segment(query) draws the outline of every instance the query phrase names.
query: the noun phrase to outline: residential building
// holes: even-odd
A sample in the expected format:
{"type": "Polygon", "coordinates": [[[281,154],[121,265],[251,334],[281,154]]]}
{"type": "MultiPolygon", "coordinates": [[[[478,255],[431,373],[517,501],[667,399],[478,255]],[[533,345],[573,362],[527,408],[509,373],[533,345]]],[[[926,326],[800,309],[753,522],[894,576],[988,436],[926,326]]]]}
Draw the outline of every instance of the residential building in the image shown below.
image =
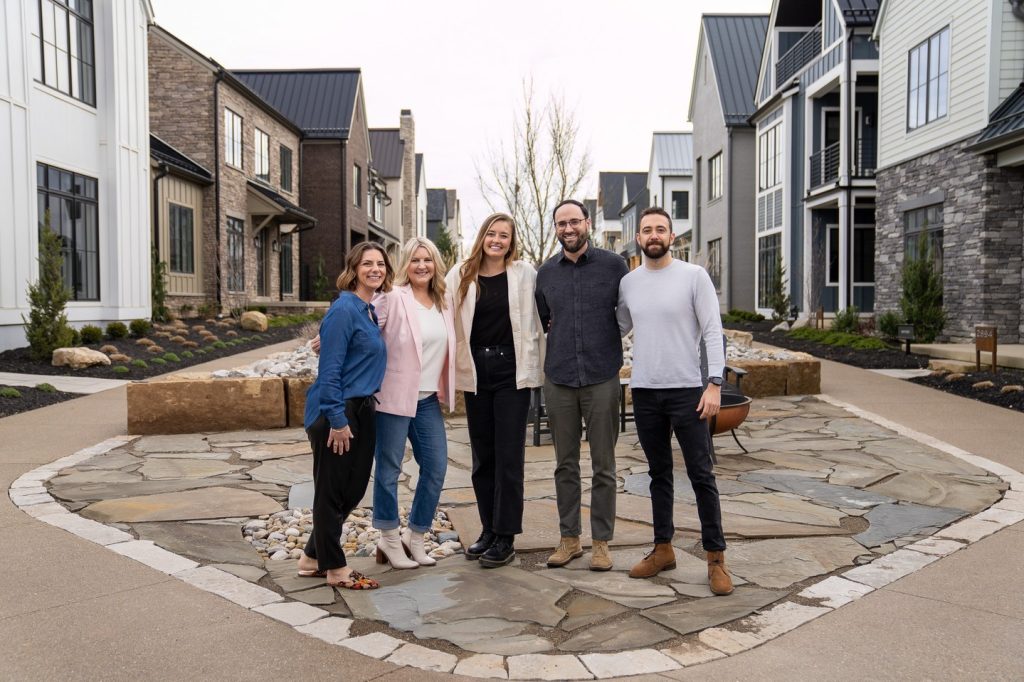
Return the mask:
{"type": "Polygon", "coordinates": [[[426,237],[436,243],[443,230],[448,230],[449,219],[447,190],[442,188],[431,188],[426,190],[427,197],[426,226],[426,237]]]}
{"type": "Polygon", "coordinates": [[[400,113],[400,125],[399,132],[403,145],[402,169],[401,218],[402,229],[400,233],[403,242],[417,234],[417,228],[416,224],[418,208],[417,203],[417,188],[415,184],[416,171],[415,130],[414,118],[410,109],[402,109],[400,113]]]}
{"type": "Polygon", "coordinates": [[[805,313],[821,310],[827,315],[855,306],[863,314],[875,310],[875,180],[878,119],[878,53],[871,36],[878,8],[878,0],[825,0],[809,3],[796,0],[776,0],[773,6],[758,78],[757,97],[758,108],[751,120],[757,125],[757,309],[770,313],[775,268],[780,261],[785,269],[785,285],[794,305],[805,313]]]}
{"type": "Polygon", "coordinates": [[[764,15],[704,15],[701,20],[688,116],[693,128],[693,169],[691,207],[690,260],[706,267],[716,287],[722,312],[732,309],[752,310],[756,307],[755,294],[755,130],[749,119],[755,110],[755,87],[769,19],[764,15]]]}
{"type": "Polygon", "coordinates": [[[641,254],[636,238],[640,217],[643,211],[652,205],[650,199],[650,193],[648,187],[644,186],[623,206],[619,213],[619,219],[622,237],[622,246],[620,254],[627,262],[631,270],[641,265],[642,261],[641,254]]]}
{"type": "Polygon", "coordinates": [[[618,252],[623,251],[624,245],[620,214],[623,208],[647,185],[647,172],[599,172],[599,180],[598,211],[591,215],[594,242],[597,246],[618,252]]]}
{"type": "Polygon", "coordinates": [[[301,234],[301,290],[303,298],[325,295],[323,291],[314,291],[313,284],[325,274],[332,284],[327,295],[333,292],[333,280],[344,268],[344,261],[351,245],[367,240],[379,242],[387,248],[395,245],[400,237],[385,231],[380,223],[371,219],[373,199],[380,191],[380,185],[374,186],[374,175],[371,171],[372,155],[366,114],[361,70],[357,69],[306,69],[302,70],[237,70],[232,73],[301,129],[301,184],[300,201],[318,220],[318,226],[301,234]]]}
{"type": "Polygon", "coordinates": [[[415,179],[414,183],[415,193],[415,236],[426,237],[427,233],[427,211],[428,207],[427,190],[427,186],[424,168],[424,155],[421,153],[415,153],[415,179]]]}
{"type": "Polygon", "coordinates": [[[62,239],[64,281],[71,295],[65,311],[75,327],[151,316],[149,213],[146,32],[153,15],[149,0],[4,0],[0,5],[4,39],[0,43],[0,162],[0,327],[0,350],[27,345],[22,322],[29,314],[28,286],[38,279],[38,237],[46,222],[62,239]]]}
{"type": "Polygon", "coordinates": [[[453,189],[446,189],[447,212],[448,216],[447,229],[456,253],[460,253],[462,239],[461,208],[461,203],[457,195],[457,190],[453,189]]]}
{"type": "Polygon", "coordinates": [[[972,341],[976,324],[995,324],[1000,343],[1024,343],[1024,267],[1021,198],[1024,193],[1024,14],[1018,4],[991,0],[940,1],[925,8],[908,2],[884,0],[873,34],[879,48],[879,145],[876,253],[876,311],[900,310],[902,268],[907,259],[919,256],[922,238],[942,275],[944,308],[947,319],[941,339],[956,342],[972,341]]]}
{"type": "Polygon", "coordinates": [[[153,234],[160,259],[167,264],[167,291],[172,307],[212,305],[218,313],[251,305],[299,300],[300,248],[296,234],[316,224],[312,214],[298,205],[301,191],[300,129],[228,70],[158,25],[149,30],[150,126],[153,135],[168,147],[153,157],[153,234]],[[211,175],[212,184],[204,188],[195,184],[196,177],[182,177],[181,166],[166,158],[176,153],[211,175]]]}
{"type": "Polygon", "coordinates": [[[663,207],[672,217],[673,230],[676,238],[672,246],[673,257],[688,260],[689,246],[692,237],[690,216],[692,193],[693,155],[693,135],[688,132],[655,132],[652,139],[647,188],[651,206],[663,207]]]}
{"type": "Polygon", "coordinates": [[[372,158],[372,169],[383,185],[383,191],[375,195],[370,218],[378,224],[379,228],[396,237],[396,247],[398,242],[404,242],[405,228],[403,224],[405,186],[404,171],[405,144],[398,129],[369,129],[372,158]]]}

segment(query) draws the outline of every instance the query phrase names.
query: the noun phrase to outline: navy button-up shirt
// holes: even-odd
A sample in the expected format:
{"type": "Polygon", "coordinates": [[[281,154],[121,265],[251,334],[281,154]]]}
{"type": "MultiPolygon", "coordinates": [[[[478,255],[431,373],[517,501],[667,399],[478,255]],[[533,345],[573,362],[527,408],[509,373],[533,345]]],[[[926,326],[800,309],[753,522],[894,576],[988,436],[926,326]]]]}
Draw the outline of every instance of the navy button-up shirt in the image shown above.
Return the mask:
{"type": "Polygon", "coordinates": [[[562,250],[543,264],[537,272],[536,300],[543,327],[548,332],[545,365],[546,376],[552,383],[577,388],[597,384],[617,376],[623,360],[621,339],[616,316],[620,280],[628,273],[628,267],[620,256],[590,244],[575,263],[565,257],[562,250]]]}

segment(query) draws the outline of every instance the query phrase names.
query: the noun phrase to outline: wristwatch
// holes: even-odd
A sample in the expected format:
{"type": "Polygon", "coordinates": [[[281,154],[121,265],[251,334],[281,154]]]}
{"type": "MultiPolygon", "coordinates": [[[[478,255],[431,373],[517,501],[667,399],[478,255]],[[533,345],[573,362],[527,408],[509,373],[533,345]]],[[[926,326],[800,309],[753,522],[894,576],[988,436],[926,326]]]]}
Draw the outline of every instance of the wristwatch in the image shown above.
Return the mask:
{"type": "Polygon", "coordinates": [[[717,386],[721,386],[723,382],[723,381],[722,377],[709,377],[708,379],[709,383],[717,386]]]}

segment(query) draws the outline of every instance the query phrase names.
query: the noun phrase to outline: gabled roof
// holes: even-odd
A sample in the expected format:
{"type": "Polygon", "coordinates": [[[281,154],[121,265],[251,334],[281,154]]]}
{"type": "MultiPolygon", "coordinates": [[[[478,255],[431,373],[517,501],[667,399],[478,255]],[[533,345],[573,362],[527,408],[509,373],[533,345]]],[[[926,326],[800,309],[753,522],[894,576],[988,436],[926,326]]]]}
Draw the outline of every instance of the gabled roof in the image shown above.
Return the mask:
{"type": "Polygon", "coordinates": [[[619,215],[620,217],[626,213],[631,208],[636,207],[639,211],[643,211],[650,206],[650,195],[648,189],[645,187],[630,198],[629,202],[620,210],[619,215]]]}
{"type": "Polygon", "coordinates": [[[194,160],[153,134],[150,134],[150,154],[152,158],[189,177],[208,184],[213,183],[213,177],[211,172],[194,160]]]}
{"type": "Polygon", "coordinates": [[[994,150],[1007,143],[1019,143],[1024,137],[1024,83],[1021,83],[989,116],[990,123],[981,132],[970,147],[977,151],[994,150]]]}
{"type": "Polygon", "coordinates": [[[423,163],[423,153],[415,153],[415,185],[417,192],[420,185],[423,163]]]}
{"type": "Polygon", "coordinates": [[[662,175],[691,175],[693,171],[693,137],[691,132],[655,132],[653,136],[652,149],[652,167],[657,168],[662,175]]]}
{"type": "Polygon", "coordinates": [[[446,220],[447,210],[447,190],[443,188],[427,188],[427,221],[442,221],[446,220]]]}
{"type": "Polygon", "coordinates": [[[306,70],[238,70],[231,72],[297,125],[306,137],[348,139],[358,96],[361,73],[359,69],[306,70]]]}
{"type": "Polygon", "coordinates": [[[599,172],[599,179],[600,194],[599,199],[604,219],[611,220],[616,220],[624,204],[623,197],[623,183],[625,183],[625,196],[632,197],[647,185],[647,172],[599,172]]]}
{"type": "Polygon", "coordinates": [[[308,211],[291,202],[275,191],[259,182],[252,180],[248,180],[247,184],[249,188],[257,192],[271,201],[282,209],[285,215],[297,220],[308,223],[316,223],[317,219],[312,216],[308,211]]]}
{"type": "Polygon", "coordinates": [[[768,15],[703,15],[702,20],[702,32],[708,48],[726,126],[747,125],[748,119],[756,110],[755,93],[769,20],[768,15]]]}
{"type": "Polygon", "coordinates": [[[401,138],[399,129],[369,129],[372,160],[372,164],[382,178],[396,178],[401,177],[402,173],[404,153],[404,142],[401,138]]]}

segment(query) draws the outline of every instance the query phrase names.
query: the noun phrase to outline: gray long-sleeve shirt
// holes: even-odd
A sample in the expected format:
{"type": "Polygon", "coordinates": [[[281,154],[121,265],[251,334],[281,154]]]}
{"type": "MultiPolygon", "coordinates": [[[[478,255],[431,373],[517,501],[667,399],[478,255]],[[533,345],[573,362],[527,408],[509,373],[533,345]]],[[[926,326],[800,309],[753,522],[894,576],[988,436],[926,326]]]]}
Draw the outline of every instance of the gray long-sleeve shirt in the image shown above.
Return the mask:
{"type": "Polygon", "coordinates": [[[700,339],[704,340],[707,347],[709,376],[722,377],[725,363],[719,303],[710,277],[704,268],[674,259],[667,267],[657,270],[640,267],[626,275],[620,283],[618,317],[621,334],[634,331],[632,372],[630,386],[634,388],[689,388],[702,386],[699,349],[700,339]]]}

